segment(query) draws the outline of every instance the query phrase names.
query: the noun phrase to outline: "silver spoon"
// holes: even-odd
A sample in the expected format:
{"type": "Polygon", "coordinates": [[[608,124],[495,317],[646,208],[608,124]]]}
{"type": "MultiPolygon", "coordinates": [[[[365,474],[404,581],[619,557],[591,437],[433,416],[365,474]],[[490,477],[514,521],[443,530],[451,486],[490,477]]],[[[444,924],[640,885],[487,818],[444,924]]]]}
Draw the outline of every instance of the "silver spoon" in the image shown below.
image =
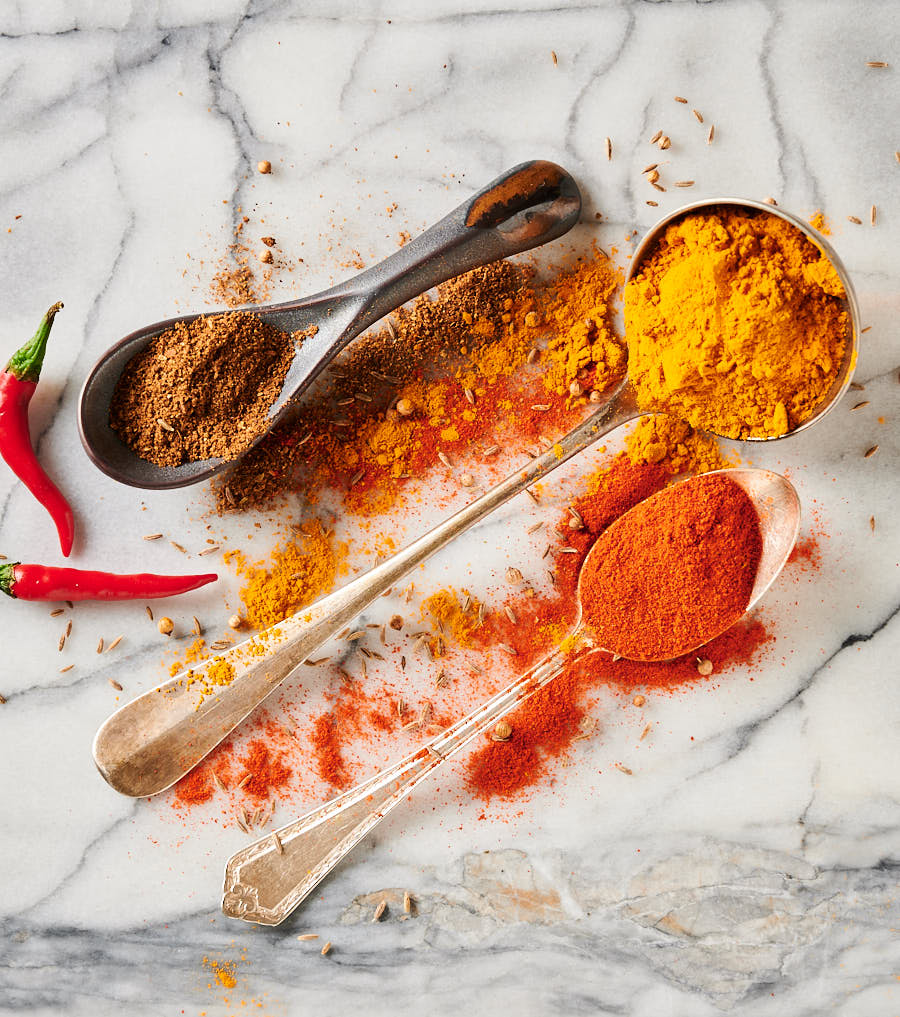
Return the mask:
{"type": "MultiPolygon", "coordinates": [[[[574,180],[564,169],[548,161],[531,161],[512,168],[387,259],[347,281],[313,296],[279,304],[246,308],[268,324],[290,333],[317,327],[318,331],[297,348],[282,389],[269,414],[269,430],[282,418],[293,400],[307,390],[326,365],[354,338],[397,307],[447,279],[493,261],[526,251],[563,236],[579,219],[582,198],[574,180]]],[[[150,324],[132,333],[106,352],[90,371],[81,391],[78,412],[79,433],[87,454],[100,469],[119,482],[144,489],[174,488],[201,482],[232,464],[220,458],[162,468],[138,457],[109,426],[109,410],[115,388],[125,367],[153,338],[179,322],[190,322],[200,315],[189,315],[150,324]]]]}
{"type": "MultiPolygon", "coordinates": [[[[284,921],[326,875],[429,774],[512,709],[555,678],[569,661],[597,649],[582,622],[581,575],[600,544],[596,543],[586,558],[578,582],[578,610],[571,639],[565,641],[566,649],[556,649],[486,703],[417,750],[356,787],[237,852],[226,864],[222,909],[226,915],[259,924],[276,925],[284,921]]],[[[751,610],[774,582],[795,544],[800,522],[800,503],[795,489],[783,476],[766,470],[732,469],[721,471],[746,491],[758,511],[762,541],[762,555],[746,612],[751,610]]],[[[722,633],[705,633],[695,646],[678,647],[678,656],[691,652],[722,633]]],[[[663,498],[669,494],[671,487],[652,497],[663,498]]],[[[697,477],[680,482],[690,485],[697,477]]]]}
{"type": "MultiPolygon", "coordinates": [[[[213,749],[318,648],[422,562],[508,500],[623,423],[642,415],[627,379],[621,382],[609,401],[557,442],[553,449],[528,462],[490,490],[377,567],[264,633],[212,658],[192,669],[198,676],[223,657],[234,667],[235,677],[231,684],[198,705],[198,694],[187,687],[187,671],[124,705],[100,727],[93,744],[94,761],[106,781],[121,794],[138,797],[160,793],[181,778],[213,749]],[[254,656],[249,650],[263,638],[266,655],[254,656]]],[[[781,437],[789,437],[819,420],[836,404],[850,382],[856,359],[859,314],[850,279],[837,256],[798,219],[762,203],[727,199],[689,205],[662,219],[643,240],[632,260],[629,278],[654,239],[677,215],[710,205],[735,204],[778,214],[799,227],[826,250],[846,289],[851,328],[838,377],[817,413],[799,428],[781,437]]]]}

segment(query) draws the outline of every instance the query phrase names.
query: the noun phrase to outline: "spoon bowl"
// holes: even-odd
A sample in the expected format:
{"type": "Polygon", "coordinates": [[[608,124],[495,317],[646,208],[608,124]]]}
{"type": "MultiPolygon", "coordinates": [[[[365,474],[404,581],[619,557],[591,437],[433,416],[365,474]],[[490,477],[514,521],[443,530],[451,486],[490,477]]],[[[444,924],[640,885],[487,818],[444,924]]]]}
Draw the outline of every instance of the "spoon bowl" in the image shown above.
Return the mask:
{"type": "MultiPolygon", "coordinates": [[[[801,515],[800,502],[796,490],[790,482],[780,474],[764,469],[734,468],[715,471],[700,475],[706,478],[717,475],[723,475],[736,484],[748,495],[756,510],[762,544],[761,553],[753,586],[743,613],[749,612],[765,594],[780,573],[795,545],[799,530],[801,515]]],[[[583,598],[582,581],[589,561],[605,549],[598,540],[591,548],[581,567],[578,583],[578,610],[575,629],[585,644],[597,648],[589,628],[583,625],[582,602],[583,598]]],[[[670,659],[684,656],[711,642],[734,624],[733,618],[725,622],[719,629],[698,635],[696,643],[672,648],[670,659]]],[[[692,483],[698,477],[689,477],[649,497],[637,507],[642,507],[655,500],[666,497],[674,487],[692,483]]],[[[628,658],[629,654],[620,652],[617,647],[605,646],[605,650],[628,658]]],[[[612,525],[617,525],[628,517],[626,512],[612,525]]],[[[654,657],[641,660],[659,660],[654,657]]]]}
{"type": "Polygon", "coordinates": [[[851,383],[857,361],[861,319],[857,297],[847,270],[837,253],[822,235],[802,219],[778,207],[756,200],[728,196],[698,201],[682,205],[655,222],[641,240],[634,252],[626,276],[626,285],[635,275],[669,225],[689,214],[715,211],[716,207],[727,206],[758,213],[762,212],[781,219],[798,229],[824,254],[836,271],[844,288],[844,306],[849,318],[849,328],[841,364],[833,382],[812,416],[783,435],[743,437],[741,441],[756,442],[773,441],[790,437],[806,430],[821,419],[837,405],[851,383]]]}
{"type": "MultiPolygon", "coordinates": [[[[345,857],[363,839],[433,771],[530,696],[551,682],[581,651],[596,652],[581,624],[579,613],[574,635],[581,640],[568,640],[501,692],[408,756],[331,801],[245,847],[230,858],[226,865],[222,909],[227,916],[265,925],[279,925],[345,857]]],[[[784,478],[767,470],[744,469],[723,471],[744,489],[756,507],[764,544],[756,578],[745,613],[755,605],[777,577],[795,543],[799,525],[799,500],[793,486],[784,478]]],[[[688,478],[680,483],[689,484],[697,478],[688,478]]],[[[704,639],[707,643],[716,633],[704,639]]]]}
{"type": "MultiPolygon", "coordinates": [[[[360,333],[401,305],[447,279],[493,261],[526,251],[563,236],[578,220],[583,202],[574,178],[554,163],[538,159],[513,167],[415,239],[376,266],[328,290],[300,300],[243,309],[286,333],[305,333],[308,337],[295,345],[295,354],[280,394],[269,411],[268,427],[253,443],[258,443],[279,422],[295,399],[305,393],[326,366],[360,333]]],[[[179,322],[189,323],[201,315],[193,314],[165,320],[137,329],[106,352],[90,370],[79,398],[78,425],[83,447],[96,466],[118,482],[143,489],[170,489],[194,484],[209,478],[234,462],[218,458],[161,468],[137,456],[109,426],[110,404],[125,366],[156,337],[179,322]]]]}

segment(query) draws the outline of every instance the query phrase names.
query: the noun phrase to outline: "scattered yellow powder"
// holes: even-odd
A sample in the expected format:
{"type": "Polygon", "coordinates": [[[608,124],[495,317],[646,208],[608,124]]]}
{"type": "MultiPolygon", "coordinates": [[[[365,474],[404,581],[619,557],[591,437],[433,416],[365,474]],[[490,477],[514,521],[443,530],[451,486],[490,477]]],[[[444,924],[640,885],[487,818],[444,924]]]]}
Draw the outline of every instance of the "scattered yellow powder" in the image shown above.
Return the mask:
{"type": "Polygon", "coordinates": [[[273,552],[268,567],[262,563],[251,567],[240,557],[231,557],[237,564],[239,574],[244,576],[245,582],[241,589],[241,595],[250,625],[260,629],[276,624],[333,587],[339,564],[346,555],[346,544],[333,546],[330,536],[324,532],[318,520],[312,520],[301,525],[299,540],[293,540],[277,547],[273,552]]]}
{"type": "Polygon", "coordinates": [[[690,427],[686,422],[665,414],[642,416],[626,439],[626,452],[630,460],[635,463],[661,464],[674,476],[707,472],[737,465],[737,455],[724,455],[715,439],[690,427]]]}
{"type": "Polygon", "coordinates": [[[560,274],[550,292],[552,297],[545,311],[544,320],[551,330],[551,338],[541,361],[545,368],[544,383],[547,389],[561,395],[566,394],[581,370],[590,369],[593,373],[592,388],[604,390],[624,373],[626,359],[624,342],[614,333],[612,302],[622,281],[622,273],[596,248],[592,256],[581,259],[574,269],[560,274]]]}
{"type": "Polygon", "coordinates": [[[810,219],[809,222],[812,227],[825,236],[830,236],[832,232],[830,226],[821,210],[817,210],[810,219]]]}
{"type": "Polygon", "coordinates": [[[461,591],[468,602],[465,610],[454,589],[450,588],[439,591],[425,599],[422,604],[422,618],[430,617],[434,630],[446,639],[451,639],[461,646],[468,646],[478,620],[479,602],[470,596],[466,590],[461,591]]]}
{"type": "MultiPolygon", "coordinates": [[[[213,973],[218,984],[229,989],[236,987],[237,983],[236,974],[236,962],[219,962],[204,956],[203,961],[203,965],[213,973]]],[[[210,983],[209,988],[213,987],[210,983]]]]}

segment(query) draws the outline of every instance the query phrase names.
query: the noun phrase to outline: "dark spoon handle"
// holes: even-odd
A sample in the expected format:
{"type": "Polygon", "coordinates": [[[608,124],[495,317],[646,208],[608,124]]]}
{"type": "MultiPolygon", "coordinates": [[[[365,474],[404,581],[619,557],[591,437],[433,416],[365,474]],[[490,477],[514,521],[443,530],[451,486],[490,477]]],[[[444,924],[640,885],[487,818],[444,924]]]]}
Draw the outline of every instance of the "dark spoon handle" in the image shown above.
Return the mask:
{"type": "Polygon", "coordinates": [[[537,247],[565,234],[578,220],[582,205],[580,192],[572,176],[553,162],[539,160],[518,164],[379,264],[328,290],[303,299],[270,306],[265,311],[266,318],[285,330],[296,331],[326,314],[334,327],[320,328],[316,336],[304,342],[286,383],[285,396],[301,393],[325,365],[356,336],[397,307],[443,281],[490,262],[537,247]]]}

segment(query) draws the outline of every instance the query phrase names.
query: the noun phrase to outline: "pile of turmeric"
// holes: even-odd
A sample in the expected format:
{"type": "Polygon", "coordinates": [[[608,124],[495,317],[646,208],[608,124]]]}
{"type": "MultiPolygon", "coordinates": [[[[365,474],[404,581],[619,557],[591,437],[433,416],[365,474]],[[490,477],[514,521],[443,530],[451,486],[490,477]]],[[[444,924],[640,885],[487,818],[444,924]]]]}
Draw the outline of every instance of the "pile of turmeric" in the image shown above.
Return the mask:
{"type": "Polygon", "coordinates": [[[848,321],[841,280],[825,254],[801,231],[778,216],[723,206],[709,213],[688,214],[670,224],[625,289],[625,318],[629,349],[629,370],[641,407],[665,411],[683,418],[692,426],[731,438],[782,436],[813,416],[838,376],[847,341],[848,321]]]}
{"type": "Polygon", "coordinates": [[[225,558],[236,565],[238,572],[245,580],[240,592],[249,624],[254,628],[263,629],[278,623],[332,588],[346,552],[345,545],[336,545],[317,519],[307,521],[297,528],[297,536],[275,548],[268,564],[249,565],[239,552],[230,552],[225,558]]]}

